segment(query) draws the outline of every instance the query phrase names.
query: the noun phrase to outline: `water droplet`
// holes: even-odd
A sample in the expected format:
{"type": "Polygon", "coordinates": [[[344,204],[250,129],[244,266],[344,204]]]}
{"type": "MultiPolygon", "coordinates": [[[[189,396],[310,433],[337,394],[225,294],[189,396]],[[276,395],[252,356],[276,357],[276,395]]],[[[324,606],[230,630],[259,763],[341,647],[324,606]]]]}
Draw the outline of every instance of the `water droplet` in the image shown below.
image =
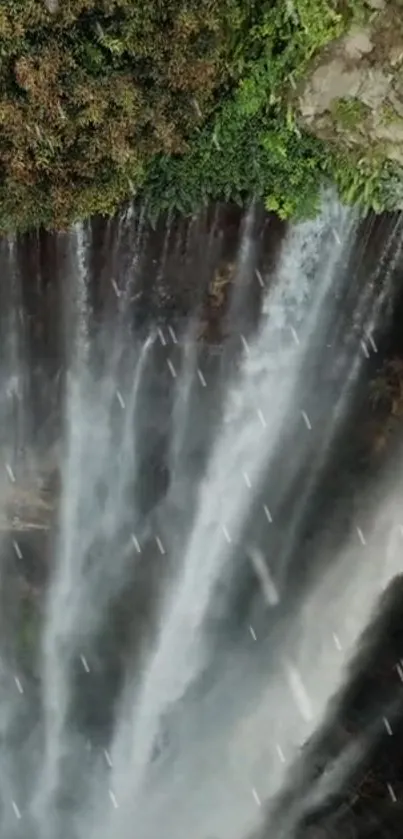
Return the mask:
{"type": "Polygon", "coordinates": [[[19,560],[22,560],[23,556],[20,548],[18,544],[14,539],[13,542],[13,546],[16,554],[19,560]]]}
{"type": "Polygon", "coordinates": [[[117,390],[116,395],[122,410],[125,409],[125,403],[123,398],[119,390],[117,390]]]}
{"type": "Polygon", "coordinates": [[[21,813],[17,805],[13,799],[12,804],[12,806],[17,819],[20,820],[22,819],[21,813]]]}
{"type": "Polygon", "coordinates": [[[131,535],[131,539],[138,553],[141,553],[141,549],[140,545],[136,536],[132,533],[131,535]]]}
{"type": "Polygon", "coordinates": [[[337,649],[337,650],[342,651],[342,647],[339,639],[336,633],[333,633],[333,637],[335,645],[337,649]]]}
{"type": "Polygon", "coordinates": [[[231,543],[231,539],[227,529],[225,525],[222,525],[222,531],[226,539],[226,540],[229,544],[231,543]]]}
{"type": "Polygon", "coordinates": [[[257,637],[254,628],[251,626],[249,626],[249,630],[252,637],[255,642],[257,639],[257,637]]]}
{"type": "Polygon", "coordinates": [[[14,678],[18,690],[20,694],[23,694],[24,692],[23,688],[19,679],[16,675],[14,678]]]}
{"type": "Polygon", "coordinates": [[[260,807],[261,805],[261,801],[257,792],[255,788],[252,788],[252,793],[257,805],[260,807]]]}
{"type": "Polygon", "coordinates": [[[88,673],[90,672],[90,669],[87,662],[86,658],[82,655],[81,654],[80,659],[83,665],[85,671],[88,673]]]}
{"type": "Polygon", "coordinates": [[[311,430],[312,428],[311,423],[307,414],[305,411],[301,411],[301,415],[303,419],[308,430],[311,430]]]}
{"type": "Polygon", "coordinates": [[[391,784],[389,783],[388,782],[387,787],[388,791],[391,798],[394,803],[397,801],[397,797],[396,796],[393,788],[391,784]]]}
{"type": "Polygon", "coordinates": [[[357,533],[362,544],[363,545],[364,545],[365,547],[366,543],[362,530],[358,527],[356,528],[357,532],[357,533]]]}
{"type": "Polygon", "coordinates": [[[174,366],[172,361],[169,359],[167,359],[167,364],[171,373],[172,377],[175,378],[177,377],[177,374],[174,366]]]}
{"type": "Polygon", "coordinates": [[[9,464],[5,464],[5,467],[8,474],[9,478],[11,482],[15,483],[15,477],[12,469],[10,465],[9,464]]]}
{"type": "Polygon", "coordinates": [[[198,376],[201,383],[203,387],[206,387],[206,381],[202,372],[199,368],[198,370],[198,376]]]}
{"type": "Polygon", "coordinates": [[[115,809],[118,809],[118,805],[119,806],[117,802],[116,797],[112,790],[109,790],[109,796],[115,809]]]}

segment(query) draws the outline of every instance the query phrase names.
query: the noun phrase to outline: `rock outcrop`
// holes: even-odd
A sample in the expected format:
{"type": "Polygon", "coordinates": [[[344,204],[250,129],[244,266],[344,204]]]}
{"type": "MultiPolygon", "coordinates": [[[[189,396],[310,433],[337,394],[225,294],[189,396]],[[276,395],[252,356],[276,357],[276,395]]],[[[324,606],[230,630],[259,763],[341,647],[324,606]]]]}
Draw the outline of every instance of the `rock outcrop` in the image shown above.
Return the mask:
{"type": "Polygon", "coordinates": [[[330,142],[336,141],[339,146],[362,148],[365,154],[372,153],[381,159],[394,161],[403,166],[403,0],[367,0],[368,13],[364,23],[354,25],[344,37],[328,46],[314,61],[306,77],[297,92],[298,99],[297,106],[300,122],[316,135],[330,142]]]}
{"type": "Polygon", "coordinates": [[[59,0],[44,0],[46,8],[51,14],[55,14],[58,11],[59,7],[59,0]]]}

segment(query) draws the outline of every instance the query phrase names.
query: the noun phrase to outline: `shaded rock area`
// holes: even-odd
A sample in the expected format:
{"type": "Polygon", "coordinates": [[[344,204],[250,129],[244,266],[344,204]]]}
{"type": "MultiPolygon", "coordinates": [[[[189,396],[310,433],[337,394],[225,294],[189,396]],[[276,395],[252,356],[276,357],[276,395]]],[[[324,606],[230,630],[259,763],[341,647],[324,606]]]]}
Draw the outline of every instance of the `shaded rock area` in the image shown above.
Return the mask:
{"type": "Polygon", "coordinates": [[[365,22],[361,24],[354,24],[346,35],[326,48],[315,60],[298,92],[298,110],[302,124],[320,138],[348,148],[362,148],[366,155],[370,151],[376,158],[389,160],[403,166],[403,8],[399,0],[370,0],[365,22]]]}
{"type": "MultiPolygon", "coordinates": [[[[340,836],[353,837],[396,837],[401,835],[403,803],[401,739],[403,730],[403,687],[402,683],[403,623],[401,604],[403,589],[403,579],[401,575],[392,581],[380,600],[378,610],[371,625],[364,633],[360,650],[350,667],[350,681],[333,704],[339,720],[340,732],[344,732],[350,742],[359,737],[367,738],[368,748],[365,757],[345,781],[343,785],[325,806],[306,814],[297,833],[296,839],[312,839],[316,835],[328,839],[335,839],[340,836]],[[368,731],[378,718],[379,724],[371,737],[368,731]],[[381,715],[381,709],[389,708],[391,714],[381,715]]],[[[337,744],[337,729],[333,718],[328,731],[323,732],[322,745],[330,756],[342,747],[342,740],[337,744]]]]}
{"type": "Polygon", "coordinates": [[[248,839],[265,839],[273,835],[290,835],[281,829],[287,822],[287,815],[295,806],[301,814],[292,839],[360,839],[364,837],[400,837],[403,805],[401,738],[403,727],[403,692],[401,663],[403,651],[403,620],[401,606],[403,579],[401,575],[392,580],[380,599],[371,623],[361,637],[357,653],[349,665],[346,684],[333,699],[329,707],[326,721],[301,748],[300,755],[290,770],[287,782],[275,805],[268,808],[268,817],[261,828],[248,839]],[[341,783],[334,783],[328,796],[318,805],[312,804],[305,807],[301,803],[315,797],[315,790],[347,749],[364,740],[367,746],[362,756],[345,775],[341,783]]]}
{"type": "Polygon", "coordinates": [[[55,480],[53,474],[43,475],[42,480],[34,482],[28,478],[24,484],[17,488],[13,484],[6,500],[6,516],[0,519],[0,531],[12,531],[14,534],[50,530],[56,505],[56,499],[51,487],[55,480]]]}

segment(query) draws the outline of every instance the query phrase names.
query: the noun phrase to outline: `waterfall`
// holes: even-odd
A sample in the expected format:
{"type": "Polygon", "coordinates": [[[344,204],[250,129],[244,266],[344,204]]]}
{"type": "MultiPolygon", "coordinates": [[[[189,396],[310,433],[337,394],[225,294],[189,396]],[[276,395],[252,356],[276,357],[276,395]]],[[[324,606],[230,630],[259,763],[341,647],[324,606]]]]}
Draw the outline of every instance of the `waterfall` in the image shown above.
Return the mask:
{"type": "MultiPolygon", "coordinates": [[[[233,543],[239,540],[249,508],[249,496],[260,481],[288,413],[296,411],[295,399],[298,377],[313,328],[312,303],[309,299],[314,276],[307,276],[306,301],[306,322],[301,318],[301,348],[291,350],[281,391],[277,392],[276,383],[267,374],[267,364],[272,365],[271,353],[267,352],[268,335],[271,331],[270,306],[267,322],[247,356],[240,378],[227,398],[231,422],[226,422],[214,445],[208,470],[200,488],[197,513],[189,540],[184,550],[183,564],[178,579],[172,580],[172,592],[168,592],[166,609],[162,609],[159,633],[154,652],[144,675],[139,698],[134,705],[132,729],[133,743],[127,764],[122,771],[122,778],[127,777],[128,766],[135,767],[128,783],[131,803],[149,763],[159,723],[167,708],[182,697],[200,669],[200,635],[214,588],[230,566],[233,543]],[[262,427],[257,416],[259,409],[266,418],[266,427],[262,427]]],[[[316,323],[323,315],[321,309],[334,276],[333,265],[320,277],[324,288],[315,289],[314,314],[316,323]]],[[[300,242],[314,242],[314,254],[308,254],[308,272],[312,263],[321,261],[321,236],[306,240],[305,229],[294,247],[293,259],[299,263],[304,259],[300,242]]],[[[287,282],[302,280],[302,271],[297,270],[291,278],[287,275],[287,282]]],[[[314,228],[321,233],[328,220],[320,218],[314,228]]],[[[277,288],[283,296],[284,290],[281,276],[277,288]]]]}
{"type": "MultiPolygon", "coordinates": [[[[184,222],[170,217],[164,229],[148,230],[144,210],[131,206],[116,220],[75,225],[70,231],[53,235],[55,297],[60,308],[60,435],[47,531],[35,617],[41,629],[33,638],[38,661],[34,678],[28,676],[15,636],[22,631],[21,578],[28,573],[30,545],[10,521],[18,493],[27,495],[25,471],[17,469],[16,445],[29,461],[32,421],[28,385],[15,386],[18,414],[10,409],[10,382],[27,382],[32,365],[26,321],[33,317],[15,242],[2,244],[2,279],[0,406],[3,479],[0,484],[3,562],[0,571],[3,637],[0,642],[0,832],[4,839],[131,839],[152,839],[163,834],[171,839],[242,839],[268,831],[278,839],[291,839],[305,813],[328,797],[359,763],[379,731],[374,718],[367,738],[340,749],[328,771],[315,781],[301,747],[330,721],[334,699],[348,678],[348,668],[383,591],[400,571],[399,479],[386,476],[382,501],[363,496],[343,538],[318,539],[309,558],[301,536],[370,365],[389,322],[403,246],[402,219],[391,220],[376,267],[367,275],[361,220],[328,193],[317,218],[284,228],[274,250],[261,231],[263,211],[254,200],[227,241],[219,212],[184,222]],[[212,316],[209,290],[224,261],[232,266],[232,285],[217,316],[225,325],[221,349],[198,336],[204,309],[212,316]],[[379,546],[386,519],[390,524],[384,556],[379,546]]],[[[46,509],[42,486],[51,477],[36,459],[32,505],[46,509]]]]}

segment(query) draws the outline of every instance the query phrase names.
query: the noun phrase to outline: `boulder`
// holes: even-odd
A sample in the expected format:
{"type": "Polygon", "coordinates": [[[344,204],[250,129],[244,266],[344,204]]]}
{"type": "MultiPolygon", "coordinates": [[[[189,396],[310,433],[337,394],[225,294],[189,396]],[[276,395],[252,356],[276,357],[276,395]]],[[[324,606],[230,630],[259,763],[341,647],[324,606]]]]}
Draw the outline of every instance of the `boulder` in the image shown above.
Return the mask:
{"type": "Polygon", "coordinates": [[[363,155],[373,152],[387,160],[403,163],[403,14],[400,0],[368,0],[367,4],[374,12],[363,26],[354,25],[347,34],[324,48],[323,52],[316,56],[297,91],[298,100],[291,94],[296,105],[300,124],[319,137],[347,148],[362,148],[363,155]]]}

